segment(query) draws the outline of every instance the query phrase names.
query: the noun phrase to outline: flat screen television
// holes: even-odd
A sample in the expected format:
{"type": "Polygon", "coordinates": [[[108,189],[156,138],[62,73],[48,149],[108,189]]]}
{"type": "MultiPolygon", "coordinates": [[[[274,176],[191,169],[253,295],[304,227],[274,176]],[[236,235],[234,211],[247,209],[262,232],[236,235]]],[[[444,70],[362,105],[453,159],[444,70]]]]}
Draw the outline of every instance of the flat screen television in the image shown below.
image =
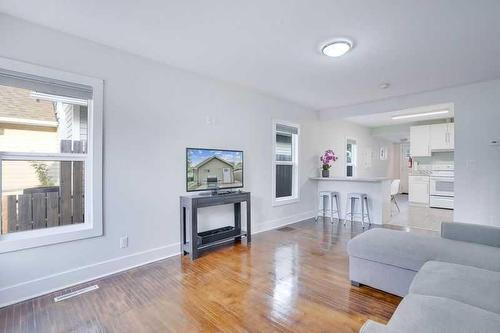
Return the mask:
{"type": "Polygon", "coordinates": [[[243,151],[235,150],[207,149],[205,148],[186,148],[186,192],[205,191],[212,191],[242,188],[244,184],[243,179],[243,151]]]}

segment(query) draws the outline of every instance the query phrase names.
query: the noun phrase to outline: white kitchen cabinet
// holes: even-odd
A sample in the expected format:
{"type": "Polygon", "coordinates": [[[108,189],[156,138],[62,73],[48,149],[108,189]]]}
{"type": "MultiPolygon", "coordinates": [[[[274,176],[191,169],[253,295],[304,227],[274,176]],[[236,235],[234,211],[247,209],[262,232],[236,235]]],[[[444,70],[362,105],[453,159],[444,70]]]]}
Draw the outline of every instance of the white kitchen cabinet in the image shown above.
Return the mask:
{"type": "Polygon", "coordinates": [[[421,126],[414,126],[410,127],[410,153],[412,157],[431,156],[430,141],[430,125],[425,125],[421,126]]]}
{"type": "Polygon", "coordinates": [[[430,126],[430,144],[431,150],[444,150],[449,149],[448,140],[447,141],[448,135],[448,124],[444,123],[440,124],[434,124],[430,126]]]}
{"type": "Polygon", "coordinates": [[[409,202],[412,203],[428,205],[429,203],[429,176],[409,176],[409,202]]]}
{"type": "Polygon", "coordinates": [[[430,125],[430,147],[431,151],[439,151],[454,150],[454,123],[443,123],[441,124],[434,124],[430,125]]]}

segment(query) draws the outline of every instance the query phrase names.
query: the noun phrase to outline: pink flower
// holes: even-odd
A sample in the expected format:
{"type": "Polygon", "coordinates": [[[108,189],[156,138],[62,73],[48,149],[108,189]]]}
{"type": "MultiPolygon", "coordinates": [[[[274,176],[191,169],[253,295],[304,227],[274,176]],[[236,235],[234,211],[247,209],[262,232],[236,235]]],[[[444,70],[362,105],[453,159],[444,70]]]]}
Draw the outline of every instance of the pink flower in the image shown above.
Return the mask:
{"type": "Polygon", "coordinates": [[[326,150],[324,154],[320,157],[320,160],[323,164],[323,169],[327,170],[328,169],[329,169],[338,158],[335,154],[333,150],[329,149],[330,150],[326,150]]]}

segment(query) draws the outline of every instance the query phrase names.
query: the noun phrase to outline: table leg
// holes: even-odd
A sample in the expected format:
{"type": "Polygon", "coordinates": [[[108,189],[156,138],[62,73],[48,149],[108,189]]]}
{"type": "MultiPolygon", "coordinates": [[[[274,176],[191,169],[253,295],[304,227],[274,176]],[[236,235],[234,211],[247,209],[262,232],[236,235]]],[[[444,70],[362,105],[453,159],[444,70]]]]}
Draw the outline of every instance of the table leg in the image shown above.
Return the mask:
{"type": "Polygon", "coordinates": [[[185,252],[184,247],[186,243],[186,209],[181,202],[180,209],[180,251],[181,255],[186,255],[186,250],[185,252]]]}
{"type": "Polygon", "coordinates": [[[190,241],[191,249],[191,259],[194,260],[198,258],[198,248],[197,221],[197,207],[195,203],[193,203],[191,209],[190,219],[191,219],[190,223],[191,229],[191,243],[190,241]]]}
{"type": "Polygon", "coordinates": [[[247,222],[247,226],[246,230],[247,234],[247,243],[251,243],[251,200],[249,195],[248,198],[246,202],[246,206],[247,222]]]}
{"type": "MultiPolygon", "coordinates": [[[[237,202],[239,203],[234,203],[234,220],[235,230],[239,233],[241,233],[241,202],[237,202]]],[[[240,241],[241,239],[241,237],[235,237],[235,240],[240,241]]]]}

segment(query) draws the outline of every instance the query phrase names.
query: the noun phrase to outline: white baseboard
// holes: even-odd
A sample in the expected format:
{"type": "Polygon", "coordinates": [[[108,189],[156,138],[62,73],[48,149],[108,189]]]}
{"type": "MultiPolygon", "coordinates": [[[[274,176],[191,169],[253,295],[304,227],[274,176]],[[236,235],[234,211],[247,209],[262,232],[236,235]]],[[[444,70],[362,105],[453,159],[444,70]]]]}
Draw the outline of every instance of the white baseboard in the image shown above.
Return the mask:
{"type": "Polygon", "coordinates": [[[36,279],[5,287],[0,289],[0,308],[12,304],[33,298],[89,281],[100,278],[166,258],[179,254],[180,243],[169,245],[140,252],[88,265],[46,276],[36,279]]]}
{"type": "Polygon", "coordinates": [[[267,221],[253,226],[252,234],[258,233],[278,228],[301,221],[307,219],[315,217],[315,212],[316,211],[312,210],[308,211],[302,213],[286,217],[278,219],[267,221]]]}
{"type": "MultiPolygon", "coordinates": [[[[0,289],[0,308],[9,305],[17,303],[76,285],[82,283],[97,279],[156,261],[180,254],[179,243],[175,243],[161,247],[148,250],[88,265],[46,276],[36,279],[5,287],[0,289]]],[[[258,233],[274,229],[310,218],[314,217],[315,211],[308,211],[306,212],[283,218],[272,220],[257,224],[253,226],[252,234],[258,233]]]]}

